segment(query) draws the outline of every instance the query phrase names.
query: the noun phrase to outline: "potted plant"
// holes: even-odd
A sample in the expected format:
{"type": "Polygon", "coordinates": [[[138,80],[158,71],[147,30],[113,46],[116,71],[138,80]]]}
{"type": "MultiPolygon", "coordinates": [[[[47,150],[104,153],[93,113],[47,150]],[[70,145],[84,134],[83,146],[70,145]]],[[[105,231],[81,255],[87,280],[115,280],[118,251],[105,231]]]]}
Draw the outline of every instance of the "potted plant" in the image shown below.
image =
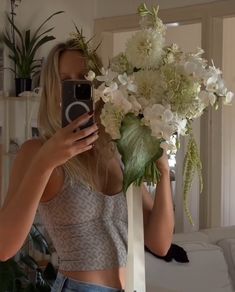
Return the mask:
{"type": "Polygon", "coordinates": [[[26,90],[31,90],[32,78],[35,73],[39,72],[41,65],[41,60],[36,58],[36,54],[39,48],[46,43],[55,39],[54,35],[46,35],[54,29],[54,27],[50,28],[46,30],[42,31],[42,29],[47,22],[52,18],[57,15],[62,13],[65,11],[58,11],[49,16],[35,31],[33,34],[30,29],[20,31],[11,18],[7,14],[7,19],[14,33],[10,33],[6,30],[1,36],[2,42],[10,49],[9,57],[15,64],[15,69],[11,68],[7,68],[13,71],[16,77],[15,83],[16,87],[16,97],[21,92],[26,90]]]}
{"type": "Polygon", "coordinates": [[[29,244],[32,244],[34,248],[44,254],[51,254],[53,247],[49,245],[46,239],[42,234],[35,224],[34,224],[24,245],[21,249],[16,256],[4,262],[0,262],[0,291],[8,292],[49,292],[56,278],[57,270],[50,262],[47,263],[46,268],[42,268],[37,262],[29,253],[29,244]]]}

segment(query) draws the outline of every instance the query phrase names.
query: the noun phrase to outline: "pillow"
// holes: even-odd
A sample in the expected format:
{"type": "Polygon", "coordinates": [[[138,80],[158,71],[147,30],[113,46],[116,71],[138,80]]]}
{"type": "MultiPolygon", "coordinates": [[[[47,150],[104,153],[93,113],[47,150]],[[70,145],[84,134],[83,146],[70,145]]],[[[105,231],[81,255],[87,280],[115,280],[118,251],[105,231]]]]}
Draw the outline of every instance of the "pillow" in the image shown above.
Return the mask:
{"type": "Polygon", "coordinates": [[[209,242],[216,244],[217,242],[218,241],[227,238],[235,238],[235,226],[228,226],[226,227],[221,227],[215,228],[203,229],[199,231],[202,233],[203,233],[208,236],[209,242]]]}
{"type": "Polygon", "coordinates": [[[181,292],[207,292],[211,291],[216,292],[234,292],[228,272],[228,268],[221,248],[217,246],[203,242],[181,242],[180,244],[187,252],[189,259],[189,263],[179,263],[175,261],[167,262],[161,260],[154,257],[150,253],[145,253],[146,263],[146,281],[147,291],[158,291],[156,287],[161,287],[165,289],[181,292]]]}
{"type": "Polygon", "coordinates": [[[209,243],[209,239],[207,235],[199,231],[200,232],[196,232],[180,233],[175,233],[173,237],[173,241],[176,243],[185,242],[192,242],[196,241],[205,242],[209,243]]]}
{"type": "Polygon", "coordinates": [[[235,288],[235,238],[225,238],[227,239],[223,239],[217,242],[217,245],[221,247],[223,250],[224,255],[228,265],[230,275],[232,279],[234,290],[235,288]]]}

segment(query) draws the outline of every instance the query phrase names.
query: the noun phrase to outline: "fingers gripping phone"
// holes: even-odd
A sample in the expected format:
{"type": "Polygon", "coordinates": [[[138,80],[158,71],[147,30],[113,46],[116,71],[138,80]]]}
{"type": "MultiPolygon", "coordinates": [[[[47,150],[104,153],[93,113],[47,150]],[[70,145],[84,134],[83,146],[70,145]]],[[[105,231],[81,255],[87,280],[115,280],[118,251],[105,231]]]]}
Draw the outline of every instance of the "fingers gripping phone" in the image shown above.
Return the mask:
{"type": "MultiPolygon", "coordinates": [[[[93,87],[91,82],[87,80],[67,80],[62,82],[62,127],[64,127],[70,123],[77,118],[85,113],[92,112],[94,111],[93,92],[93,87]]],[[[78,128],[82,129],[88,127],[95,123],[93,118],[78,128]]]]}

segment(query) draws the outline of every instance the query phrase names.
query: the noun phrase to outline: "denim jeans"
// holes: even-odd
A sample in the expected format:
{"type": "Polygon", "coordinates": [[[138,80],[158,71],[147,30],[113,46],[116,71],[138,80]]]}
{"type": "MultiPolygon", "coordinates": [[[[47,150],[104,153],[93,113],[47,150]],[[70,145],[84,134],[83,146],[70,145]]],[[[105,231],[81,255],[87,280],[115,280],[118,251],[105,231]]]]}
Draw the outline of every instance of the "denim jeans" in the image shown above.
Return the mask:
{"type": "Polygon", "coordinates": [[[62,274],[58,272],[57,277],[52,288],[51,292],[121,292],[125,290],[120,290],[118,289],[100,285],[74,280],[65,276],[62,274]]]}

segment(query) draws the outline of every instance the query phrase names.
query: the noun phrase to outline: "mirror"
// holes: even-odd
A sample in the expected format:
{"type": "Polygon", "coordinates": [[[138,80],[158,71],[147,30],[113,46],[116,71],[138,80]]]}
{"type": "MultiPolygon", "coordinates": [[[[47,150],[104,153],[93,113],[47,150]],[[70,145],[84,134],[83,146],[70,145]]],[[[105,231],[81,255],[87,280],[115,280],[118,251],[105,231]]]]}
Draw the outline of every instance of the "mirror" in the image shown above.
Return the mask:
{"type": "MultiPolygon", "coordinates": [[[[233,193],[235,180],[233,179],[235,172],[235,101],[230,107],[225,107],[213,115],[210,111],[206,117],[196,122],[194,126],[195,135],[203,157],[203,166],[206,174],[204,184],[205,192],[200,197],[198,181],[195,179],[191,195],[190,208],[195,221],[195,226],[191,227],[184,213],[182,203],[182,166],[183,156],[186,150],[186,144],[184,140],[181,141],[181,148],[176,157],[172,157],[172,166],[176,173],[176,183],[174,187],[174,199],[176,211],[176,232],[196,231],[200,228],[215,226],[226,226],[235,225],[235,197],[233,193]]],[[[108,63],[109,58],[123,50],[126,41],[138,27],[138,22],[133,5],[128,1],[121,1],[123,9],[118,1],[111,1],[107,4],[105,0],[75,1],[43,1],[21,0],[17,9],[16,20],[20,28],[29,26],[36,27],[50,13],[46,11],[66,10],[66,14],[60,18],[53,20],[52,26],[56,26],[54,35],[58,38],[40,50],[39,57],[45,57],[50,47],[58,41],[62,41],[66,39],[74,28],[71,20],[84,29],[84,33],[88,38],[92,37],[95,31],[96,37],[103,40],[99,52],[105,64],[108,63]],[[47,10],[42,10],[42,4],[47,6],[47,10]],[[125,16],[129,10],[131,15],[125,16]]],[[[216,64],[223,70],[226,83],[228,88],[235,92],[235,69],[234,58],[235,36],[234,32],[235,22],[235,8],[234,3],[227,1],[229,6],[216,4],[207,4],[200,6],[174,9],[172,5],[162,10],[162,15],[168,26],[167,37],[167,43],[177,42],[185,51],[193,51],[198,47],[205,47],[207,56],[215,58],[216,64]],[[212,30],[218,37],[212,36],[212,30]]],[[[18,144],[37,133],[37,117],[38,101],[27,101],[23,99],[13,99],[8,103],[11,113],[9,123],[4,123],[5,105],[0,99],[0,164],[4,166],[0,170],[3,191],[0,195],[0,205],[2,204],[8,181],[10,168],[14,155],[9,159],[2,155],[3,134],[10,131],[4,136],[13,154],[18,150],[18,144]]],[[[14,77],[8,72],[0,70],[0,91],[11,92],[14,77]]],[[[3,61],[3,48],[0,47],[0,68],[9,65],[5,55],[3,61]]],[[[4,12],[9,10],[9,5],[4,5],[1,0],[0,7],[4,7],[4,12]]],[[[134,1],[137,7],[138,1],[134,1]]],[[[166,7],[160,5],[161,9],[166,7]]]]}

